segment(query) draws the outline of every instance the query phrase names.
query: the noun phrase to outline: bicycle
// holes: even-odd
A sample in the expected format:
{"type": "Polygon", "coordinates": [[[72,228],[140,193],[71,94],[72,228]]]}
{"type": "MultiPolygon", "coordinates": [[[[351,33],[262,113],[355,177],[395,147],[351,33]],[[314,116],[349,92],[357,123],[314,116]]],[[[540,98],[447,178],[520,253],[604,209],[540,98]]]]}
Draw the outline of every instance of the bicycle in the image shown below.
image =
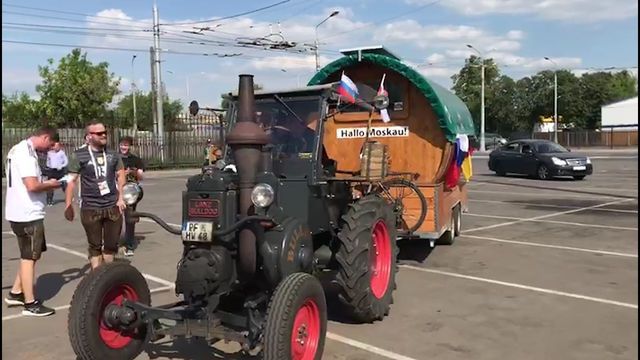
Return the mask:
{"type": "MultiPolygon", "coordinates": [[[[388,175],[392,177],[381,181],[376,181],[358,184],[354,187],[359,190],[363,196],[374,193],[379,194],[389,202],[393,207],[396,218],[396,226],[400,235],[410,235],[419,229],[426,217],[428,206],[426,198],[418,186],[415,185],[413,181],[419,177],[419,174],[406,172],[392,172],[388,175]],[[415,208],[406,206],[417,201],[420,208],[417,213],[415,208]],[[406,180],[408,176],[412,180],[406,180]]],[[[337,173],[349,174],[355,176],[360,175],[360,171],[346,171],[338,170],[337,173]]]]}

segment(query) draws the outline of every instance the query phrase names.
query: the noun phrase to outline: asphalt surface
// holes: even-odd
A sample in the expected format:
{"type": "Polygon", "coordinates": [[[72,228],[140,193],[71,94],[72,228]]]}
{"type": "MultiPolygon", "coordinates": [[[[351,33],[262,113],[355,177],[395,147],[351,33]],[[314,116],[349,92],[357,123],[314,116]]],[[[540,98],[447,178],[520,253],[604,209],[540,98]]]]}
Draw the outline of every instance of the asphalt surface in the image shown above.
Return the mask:
{"type": "MultiPolygon", "coordinates": [[[[469,187],[470,211],[463,218],[463,232],[454,245],[437,247],[432,252],[421,242],[403,243],[401,247],[401,267],[397,277],[398,286],[390,316],[374,324],[354,324],[332,312],[324,359],[559,359],[634,359],[638,357],[638,170],[636,154],[601,154],[594,159],[595,174],[582,181],[564,180],[541,181],[520,177],[498,177],[489,172],[483,156],[474,160],[474,178],[469,187]]],[[[19,308],[2,306],[2,355],[9,359],[74,359],[67,335],[67,308],[74,290],[88,269],[84,233],[78,220],[69,224],[63,218],[63,203],[47,210],[46,230],[49,249],[37,267],[37,296],[59,311],[46,319],[21,317],[19,308]]],[[[177,300],[168,286],[175,280],[175,268],[181,253],[181,241],[152,223],[141,222],[136,230],[141,242],[132,261],[147,276],[156,306],[177,300]]],[[[180,199],[186,176],[194,171],[152,173],[145,183],[145,197],[139,209],[155,213],[172,223],[180,222],[180,199]]],[[[217,345],[212,349],[199,343],[162,341],[148,346],[140,359],[187,359],[236,358],[234,345],[217,345]]],[[[8,223],[2,222],[2,296],[9,292],[18,264],[18,249],[8,223]]]]}

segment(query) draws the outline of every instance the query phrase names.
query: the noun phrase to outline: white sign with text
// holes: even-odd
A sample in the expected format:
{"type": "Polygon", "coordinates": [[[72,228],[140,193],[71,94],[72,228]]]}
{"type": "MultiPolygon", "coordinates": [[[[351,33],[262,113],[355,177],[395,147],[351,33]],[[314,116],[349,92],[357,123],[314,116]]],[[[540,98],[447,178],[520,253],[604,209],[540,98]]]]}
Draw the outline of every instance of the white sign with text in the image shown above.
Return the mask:
{"type": "MultiPolygon", "coordinates": [[[[369,131],[369,137],[409,137],[409,126],[389,126],[387,127],[371,127],[369,131]]],[[[336,130],[336,135],[338,139],[343,139],[366,138],[367,134],[367,127],[359,127],[357,128],[340,128],[336,130]]]]}

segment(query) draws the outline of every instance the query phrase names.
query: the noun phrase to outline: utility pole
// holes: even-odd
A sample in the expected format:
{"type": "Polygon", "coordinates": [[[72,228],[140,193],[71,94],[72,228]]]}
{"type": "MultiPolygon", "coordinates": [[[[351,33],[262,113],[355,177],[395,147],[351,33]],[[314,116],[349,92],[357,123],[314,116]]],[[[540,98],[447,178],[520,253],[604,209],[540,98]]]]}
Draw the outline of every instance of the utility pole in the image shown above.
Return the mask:
{"type": "Polygon", "coordinates": [[[471,49],[478,53],[481,63],[481,99],[480,134],[480,151],[482,152],[486,151],[485,126],[485,62],[482,53],[471,45],[467,44],[466,46],[471,49]]]}
{"type": "Polygon", "coordinates": [[[318,27],[331,18],[339,14],[338,10],[334,11],[327,17],[315,26],[315,39],[314,43],[315,57],[315,62],[316,72],[320,70],[319,62],[318,45],[319,47],[318,34],[318,27]]]}
{"type": "Polygon", "coordinates": [[[136,93],[137,91],[135,81],[134,60],[136,59],[137,55],[133,55],[131,62],[132,70],[132,77],[131,88],[132,92],[133,112],[133,126],[134,134],[137,133],[138,128],[137,127],[137,121],[136,100],[136,93]]]}
{"type": "Polygon", "coordinates": [[[162,84],[161,76],[160,35],[159,15],[158,12],[157,5],[154,0],[153,9],[153,18],[154,40],[155,67],[156,83],[156,104],[157,122],[158,124],[157,129],[160,151],[160,159],[162,165],[165,161],[164,154],[164,129],[163,106],[163,98],[164,98],[160,84],[162,84]]]}
{"type": "Polygon", "coordinates": [[[156,96],[158,92],[157,87],[157,82],[155,68],[156,63],[155,56],[155,52],[152,46],[149,48],[150,54],[151,80],[151,97],[152,111],[153,129],[153,133],[156,137],[158,133],[157,127],[158,129],[158,122],[156,106],[156,96]]]}
{"type": "Polygon", "coordinates": [[[552,60],[552,59],[548,57],[544,57],[544,59],[550,62],[554,65],[555,65],[554,72],[554,142],[558,143],[558,125],[557,102],[558,98],[557,89],[558,91],[557,84],[557,71],[558,67],[557,63],[552,60]]]}

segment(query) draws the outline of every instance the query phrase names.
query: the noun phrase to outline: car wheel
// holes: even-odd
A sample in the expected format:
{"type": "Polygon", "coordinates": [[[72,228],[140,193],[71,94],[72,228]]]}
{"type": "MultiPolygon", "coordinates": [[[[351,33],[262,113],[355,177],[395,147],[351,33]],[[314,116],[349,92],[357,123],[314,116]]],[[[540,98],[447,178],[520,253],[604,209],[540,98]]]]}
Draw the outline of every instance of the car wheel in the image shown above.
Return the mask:
{"type": "Polygon", "coordinates": [[[574,176],[572,177],[576,180],[583,180],[585,177],[585,175],[580,175],[578,176],[574,176]]]}
{"type": "Polygon", "coordinates": [[[497,176],[506,176],[506,173],[502,168],[499,162],[497,161],[496,160],[493,164],[493,169],[495,172],[497,176]]]}
{"type": "Polygon", "coordinates": [[[540,180],[547,180],[551,177],[550,176],[549,170],[547,166],[543,164],[542,164],[538,167],[537,171],[537,175],[540,180]]]}

